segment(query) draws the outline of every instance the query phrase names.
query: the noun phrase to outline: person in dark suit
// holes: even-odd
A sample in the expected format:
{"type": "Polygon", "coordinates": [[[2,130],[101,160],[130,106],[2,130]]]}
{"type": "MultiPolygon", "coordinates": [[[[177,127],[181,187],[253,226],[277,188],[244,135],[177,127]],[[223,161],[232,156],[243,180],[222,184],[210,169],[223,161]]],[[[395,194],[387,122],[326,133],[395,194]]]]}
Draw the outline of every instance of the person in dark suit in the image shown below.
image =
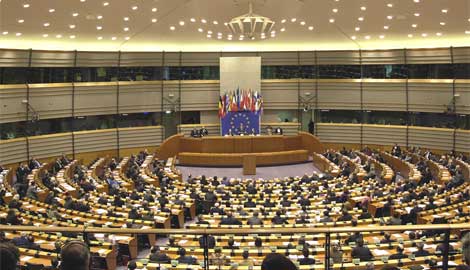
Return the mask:
{"type": "Polygon", "coordinates": [[[197,220],[196,224],[200,224],[209,225],[209,222],[205,220],[204,219],[202,215],[199,215],[198,218],[198,222],[197,220]]]}
{"type": "Polygon", "coordinates": [[[190,136],[195,138],[200,137],[199,131],[195,128],[191,131],[191,132],[190,136]]]}
{"type": "Polygon", "coordinates": [[[208,136],[208,130],[203,126],[199,131],[199,133],[201,137],[206,136],[208,136]]]}
{"type": "Polygon", "coordinates": [[[279,135],[283,135],[283,129],[281,127],[277,127],[276,129],[275,127],[274,134],[279,135]]]}
{"type": "Polygon", "coordinates": [[[385,234],[384,232],[384,238],[380,240],[380,243],[383,244],[387,244],[392,242],[390,233],[386,232],[385,234]]]}
{"type": "MultiPolygon", "coordinates": [[[[214,248],[216,244],[216,240],[214,236],[210,235],[208,235],[207,238],[207,246],[209,249],[213,249],[214,248]]],[[[205,240],[204,236],[200,236],[199,239],[198,238],[200,248],[204,248],[204,247],[206,244],[206,238],[205,240]]]]}
{"type": "Polygon", "coordinates": [[[424,250],[424,243],[420,242],[419,241],[416,245],[416,246],[418,250],[414,252],[413,253],[415,257],[422,257],[429,256],[430,254],[430,252],[426,250],[424,250]]]}
{"type": "Polygon", "coordinates": [[[256,211],[254,212],[252,217],[248,218],[247,223],[249,225],[263,225],[263,221],[259,218],[259,213],[256,211]]]}
{"type": "Polygon", "coordinates": [[[226,214],[227,216],[221,220],[220,225],[242,225],[241,221],[240,221],[234,217],[233,216],[232,212],[227,212],[226,214]]]}
{"type": "Polygon", "coordinates": [[[281,211],[277,210],[279,211],[276,211],[276,215],[273,217],[271,221],[272,223],[277,225],[288,224],[288,223],[287,219],[281,216],[281,211]]]}
{"type": "Polygon", "coordinates": [[[309,256],[309,252],[308,248],[304,247],[303,251],[302,249],[303,258],[299,260],[299,264],[302,265],[313,265],[317,262],[316,261],[314,258],[310,258],[309,256]]]}
{"type": "Polygon", "coordinates": [[[187,255],[186,254],[186,250],[184,248],[180,248],[178,252],[179,257],[177,259],[179,263],[184,264],[197,264],[197,259],[191,256],[187,255]]]}
{"type": "Polygon", "coordinates": [[[261,270],[297,270],[297,266],[289,259],[285,256],[281,254],[277,253],[271,253],[267,255],[266,255],[261,265],[261,270]]]}
{"type": "Polygon", "coordinates": [[[372,215],[369,213],[367,208],[362,208],[362,213],[359,215],[358,219],[368,219],[372,218],[372,215]]]}
{"type": "Polygon", "coordinates": [[[32,159],[30,159],[28,164],[29,170],[38,169],[41,165],[39,161],[33,157],[30,158],[32,159]]]}
{"type": "Polygon", "coordinates": [[[351,221],[353,218],[351,214],[345,209],[342,212],[342,216],[337,219],[337,221],[351,221]]]}
{"type": "Polygon", "coordinates": [[[359,239],[357,242],[357,246],[353,248],[352,252],[351,254],[352,258],[357,258],[361,260],[362,261],[369,261],[373,259],[373,255],[368,247],[366,247],[365,248],[363,239],[359,239]]]}
{"type": "Polygon", "coordinates": [[[6,223],[8,224],[15,225],[22,225],[22,222],[20,218],[19,218],[15,209],[9,209],[7,213],[6,219],[6,223]]]}
{"type": "Polygon", "coordinates": [[[403,252],[404,252],[404,247],[402,245],[398,245],[396,249],[396,253],[391,255],[390,257],[389,255],[389,259],[392,260],[402,259],[407,258],[407,254],[406,256],[403,252]]]}
{"type": "Polygon", "coordinates": [[[246,202],[244,203],[244,207],[247,208],[256,208],[256,203],[252,201],[252,198],[248,198],[246,202]]]}

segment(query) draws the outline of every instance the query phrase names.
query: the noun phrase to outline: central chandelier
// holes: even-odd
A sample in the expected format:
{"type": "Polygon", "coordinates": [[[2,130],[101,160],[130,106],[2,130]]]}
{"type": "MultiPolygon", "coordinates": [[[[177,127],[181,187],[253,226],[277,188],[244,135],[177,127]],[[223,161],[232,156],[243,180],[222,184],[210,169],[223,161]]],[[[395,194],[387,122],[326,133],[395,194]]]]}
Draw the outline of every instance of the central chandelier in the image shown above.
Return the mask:
{"type": "Polygon", "coordinates": [[[250,1],[249,6],[249,11],[247,14],[236,17],[231,20],[227,25],[233,34],[241,37],[241,38],[245,37],[254,40],[257,36],[262,39],[267,38],[275,23],[270,18],[259,15],[253,13],[252,7],[252,3],[250,1]]]}

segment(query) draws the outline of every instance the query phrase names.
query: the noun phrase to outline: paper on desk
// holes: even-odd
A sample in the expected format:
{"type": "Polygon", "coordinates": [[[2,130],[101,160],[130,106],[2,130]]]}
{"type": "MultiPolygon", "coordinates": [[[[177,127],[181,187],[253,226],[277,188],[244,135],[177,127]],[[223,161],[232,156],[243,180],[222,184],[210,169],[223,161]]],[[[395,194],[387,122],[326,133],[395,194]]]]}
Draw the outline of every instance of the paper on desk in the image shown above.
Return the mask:
{"type": "Polygon", "coordinates": [[[316,241],[310,240],[312,241],[306,241],[306,243],[308,243],[309,245],[316,246],[320,244],[318,243],[320,242],[316,241]]]}
{"type": "Polygon", "coordinates": [[[183,245],[187,243],[189,241],[187,240],[183,240],[185,239],[181,240],[178,242],[180,245],[183,245]]]}
{"type": "Polygon", "coordinates": [[[31,256],[25,256],[20,259],[20,260],[24,262],[26,262],[30,260],[30,259],[34,257],[31,256]]]}
{"type": "Polygon", "coordinates": [[[387,257],[390,253],[387,250],[375,249],[374,248],[373,252],[375,256],[383,256],[387,255],[387,257]]]}

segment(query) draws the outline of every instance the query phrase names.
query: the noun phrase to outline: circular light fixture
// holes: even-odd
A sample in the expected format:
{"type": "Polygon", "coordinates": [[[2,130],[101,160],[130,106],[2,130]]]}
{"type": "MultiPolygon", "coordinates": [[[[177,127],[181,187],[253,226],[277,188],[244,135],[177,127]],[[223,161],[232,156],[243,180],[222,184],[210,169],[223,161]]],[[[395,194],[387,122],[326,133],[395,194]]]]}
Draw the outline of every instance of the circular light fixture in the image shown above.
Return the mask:
{"type": "Polygon", "coordinates": [[[275,24],[275,22],[269,18],[259,15],[253,13],[252,3],[249,3],[249,13],[234,18],[228,23],[228,27],[234,35],[240,35],[247,36],[252,41],[252,37],[261,35],[263,33],[265,34],[270,33],[275,24]]]}

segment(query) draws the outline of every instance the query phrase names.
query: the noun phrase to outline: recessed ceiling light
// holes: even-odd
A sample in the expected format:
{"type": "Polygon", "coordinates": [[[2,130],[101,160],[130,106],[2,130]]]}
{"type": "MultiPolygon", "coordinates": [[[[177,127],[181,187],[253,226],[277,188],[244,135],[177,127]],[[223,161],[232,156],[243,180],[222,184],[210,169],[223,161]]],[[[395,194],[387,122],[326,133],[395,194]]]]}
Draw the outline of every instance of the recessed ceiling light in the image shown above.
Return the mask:
{"type": "Polygon", "coordinates": [[[466,34],[470,34],[470,30],[466,30],[465,33],[466,34]]]}
{"type": "Polygon", "coordinates": [[[85,2],[87,0],[80,0],[80,2],[85,2]]]}
{"type": "Polygon", "coordinates": [[[291,21],[291,22],[295,22],[297,19],[296,18],[292,18],[291,21]]]}
{"type": "Polygon", "coordinates": [[[369,40],[371,37],[368,35],[364,37],[365,39],[369,40]]]}
{"type": "Polygon", "coordinates": [[[202,24],[203,23],[207,23],[208,22],[204,19],[201,19],[202,24]]]}
{"type": "Polygon", "coordinates": [[[446,9],[442,9],[441,12],[443,13],[447,13],[449,11],[446,9]]]}
{"type": "Polygon", "coordinates": [[[98,15],[97,18],[99,20],[100,20],[104,17],[102,15],[98,15]]]}
{"type": "Polygon", "coordinates": [[[191,18],[190,20],[191,22],[195,22],[197,20],[195,18],[191,18]]]}
{"type": "Polygon", "coordinates": [[[130,39],[130,37],[126,37],[123,39],[128,40],[130,39]]]}
{"type": "Polygon", "coordinates": [[[386,37],[384,35],[380,35],[379,37],[380,39],[384,39],[386,37]]]}
{"type": "Polygon", "coordinates": [[[154,17],[151,21],[153,22],[151,23],[156,23],[157,21],[156,17],[155,19],[154,17]]]}
{"type": "Polygon", "coordinates": [[[209,34],[207,34],[207,38],[211,38],[211,35],[209,34]]]}
{"type": "Polygon", "coordinates": [[[339,12],[338,11],[338,9],[337,10],[336,8],[331,10],[335,13],[339,12]]]}
{"type": "Polygon", "coordinates": [[[63,35],[60,34],[56,35],[56,38],[62,38],[62,36],[63,35]]]}
{"type": "Polygon", "coordinates": [[[51,23],[47,22],[43,24],[45,28],[46,27],[50,26],[50,24],[51,23]]]}
{"type": "Polygon", "coordinates": [[[218,22],[217,21],[213,21],[214,26],[215,25],[218,25],[218,22]]]}
{"type": "Polygon", "coordinates": [[[424,37],[427,37],[427,33],[422,33],[423,38],[424,37]]]}
{"type": "Polygon", "coordinates": [[[97,26],[96,29],[98,30],[102,30],[102,26],[97,26]]]}
{"type": "Polygon", "coordinates": [[[419,17],[420,15],[420,13],[414,13],[414,16],[419,17]]]}
{"type": "Polygon", "coordinates": [[[30,6],[30,4],[23,4],[24,9],[25,8],[29,8],[30,6]]]}
{"type": "Polygon", "coordinates": [[[364,11],[367,9],[365,6],[362,6],[360,9],[364,11]]]}
{"type": "Polygon", "coordinates": [[[114,40],[118,39],[115,37],[110,38],[113,40],[114,40]]]}
{"type": "Polygon", "coordinates": [[[129,21],[129,17],[124,17],[123,20],[125,21],[129,21]]]}
{"type": "Polygon", "coordinates": [[[73,29],[77,26],[73,25],[69,25],[70,30],[71,29],[73,29]]]}
{"type": "Polygon", "coordinates": [[[2,34],[4,35],[6,35],[10,32],[6,31],[3,31],[2,34]]]}
{"type": "Polygon", "coordinates": [[[210,30],[206,32],[209,34],[210,34],[214,33],[210,30]]]}
{"type": "Polygon", "coordinates": [[[200,32],[203,32],[203,29],[202,28],[198,28],[199,33],[200,32]]]}
{"type": "Polygon", "coordinates": [[[133,5],[132,10],[137,10],[138,8],[138,6],[134,6],[133,5]]]}
{"type": "Polygon", "coordinates": [[[179,24],[180,26],[184,26],[185,24],[185,22],[184,21],[180,21],[179,24]]]}
{"type": "Polygon", "coordinates": [[[72,16],[74,17],[76,17],[80,14],[78,13],[73,13],[72,16]]]}
{"type": "MultiPolygon", "coordinates": [[[[223,34],[220,32],[217,33],[218,37],[219,36],[223,34]]],[[[264,33],[261,34],[264,35],[264,33]]]]}
{"type": "Polygon", "coordinates": [[[415,3],[419,3],[421,1],[419,0],[414,0],[415,3]]]}
{"type": "Polygon", "coordinates": [[[151,12],[152,11],[153,12],[157,12],[157,8],[156,7],[152,8],[151,12]]]}
{"type": "Polygon", "coordinates": [[[48,11],[51,13],[55,12],[55,9],[49,9],[48,11]]]}
{"type": "Polygon", "coordinates": [[[15,34],[17,35],[15,36],[21,36],[23,34],[19,32],[15,34]]]}
{"type": "Polygon", "coordinates": [[[99,40],[102,40],[103,38],[104,37],[100,36],[96,38],[99,40]]]}
{"type": "Polygon", "coordinates": [[[175,27],[174,26],[170,26],[170,30],[174,31],[175,29],[175,27]]]}
{"type": "Polygon", "coordinates": [[[393,16],[392,15],[389,15],[388,14],[387,19],[392,20],[393,18],[393,16]]]}
{"type": "Polygon", "coordinates": [[[123,28],[123,30],[127,32],[128,30],[129,32],[129,28],[127,27],[123,28]]]}
{"type": "Polygon", "coordinates": [[[408,34],[408,37],[411,38],[414,36],[412,34],[408,34]]]}
{"type": "Polygon", "coordinates": [[[444,22],[440,22],[440,26],[441,25],[443,26],[447,24],[444,22]]]}
{"type": "Polygon", "coordinates": [[[70,35],[69,38],[71,39],[75,39],[77,37],[74,35],[70,35]]]}
{"type": "Polygon", "coordinates": [[[389,28],[389,26],[385,25],[383,28],[386,30],[390,29],[389,28]]]}
{"type": "Polygon", "coordinates": [[[360,27],[355,27],[355,31],[360,31],[360,27]]]}
{"type": "Polygon", "coordinates": [[[300,22],[301,25],[305,25],[306,24],[305,21],[300,22]]]}
{"type": "Polygon", "coordinates": [[[391,8],[394,6],[392,5],[394,4],[390,3],[386,5],[391,8]]]}
{"type": "Polygon", "coordinates": [[[222,36],[219,36],[216,38],[221,39],[222,39],[222,36]]]}
{"type": "Polygon", "coordinates": [[[415,28],[417,27],[417,24],[412,24],[412,27],[415,28]]]}
{"type": "Polygon", "coordinates": [[[285,31],[285,28],[281,28],[280,31],[283,32],[285,31]]]}
{"type": "Polygon", "coordinates": [[[24,23],[24,19],[20,19],[19,18],[18,23],[24,23]]]}
{"type": "Polygon", "coordinates": [[[442,33],[438,32],[435,34],[438,36],[442,36],[442,33]]]}
{"type": "Polygon", "coordinates": [[[363,21],[365,19],[363,17],[359,17],[358,19],[359,21],[363,21]]]}
{"type": "Polygon", "coordinates": [[[109,2],[103,2],[103,6],[108,6],[109,4],[109,2]]]}
{"type": "Polygon", "coordinates": [[[285,23],[286,21],[286,19],[282,19],[281,22],[281,23],[285,23]]]}
{"type": "Polygon", "coordinates": [[[314,28],[313,26],[309,26],[308,28],[311,32],[314,28]]]}
{"type": "Polygon", "coordinates": [[[357,37],[355,36],[350,37],[354,40],[356,40],[357,37]]]}
{"type": "Polygon", "coordinates": [[[330,23],[334,23],[335,21],[336,20],[332,18],[330,19],[329,20],[330,23]]]}
{"type": "Polygon", "coordinates": [[[42,36],[45,38],[49,36],[48,34],[43,34],[42,36]]]}

